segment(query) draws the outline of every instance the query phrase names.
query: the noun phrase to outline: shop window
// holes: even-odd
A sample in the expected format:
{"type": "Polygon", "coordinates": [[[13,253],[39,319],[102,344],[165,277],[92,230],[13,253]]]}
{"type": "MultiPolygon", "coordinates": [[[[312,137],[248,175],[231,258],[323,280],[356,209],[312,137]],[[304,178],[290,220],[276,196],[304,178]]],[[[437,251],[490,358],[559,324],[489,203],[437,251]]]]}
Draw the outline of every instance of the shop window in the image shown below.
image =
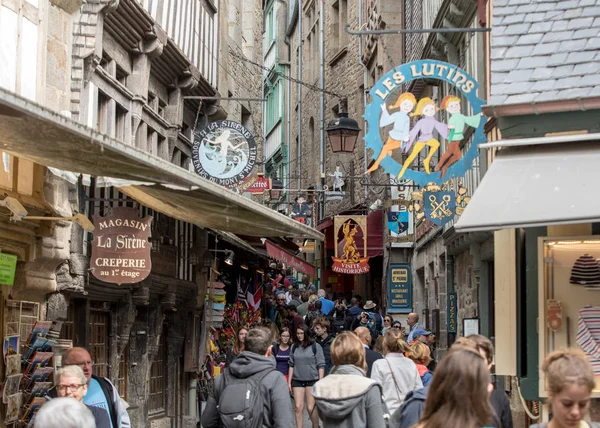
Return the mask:
{"type": "Polygon", "coordinates": [[[120,397],[127,401],[128,397],[128,382],[129,352],[129,342],[125,349],[120,357],[119,364],[119,372],[116,384],[117,389],[119,393],[120,397]]]}
{"type": "Polygon", "coordinates": [[[150,388],[148,406],[149,414],[154,415],[163,413],[165,409],[166,372],[165,368],[166,362],[166,355],[165,336],[166,330],[164,327],[160,339],[158,352],[151,366],[149,384],[150,382],[150,388]]]}
{"type": "MultiPolygon", "coordinates": [[[[539,314],[538,318],[539,362],[543,361],[550,352],[563,348],[579,347],[587,356],[594,372],[596,385],[593,390],[593,397],[600,397],[600,359],[597,352],[600,341],[600,329],[597,321],[600,317],[600,239],[596,236],[569,237],[543,237],[543,253],[539,256],[541,274],[539,278],[538,289],[539,314]]],[[[539,397],[548,397],[547,384],[544,373],[540,373],[539,390],[539,397]]],[[[528,334],[528,340],[533,339],[533,334],[528,334]]]]}
{"type": "Polygon", "coordinates": [[[90,344],[89,349],[91,357],[94,362],[93,371],[94,375],[99,376],[108,377],[109,355],[109,340],[110,314],[108,311],[90,308],[90,344]]]}

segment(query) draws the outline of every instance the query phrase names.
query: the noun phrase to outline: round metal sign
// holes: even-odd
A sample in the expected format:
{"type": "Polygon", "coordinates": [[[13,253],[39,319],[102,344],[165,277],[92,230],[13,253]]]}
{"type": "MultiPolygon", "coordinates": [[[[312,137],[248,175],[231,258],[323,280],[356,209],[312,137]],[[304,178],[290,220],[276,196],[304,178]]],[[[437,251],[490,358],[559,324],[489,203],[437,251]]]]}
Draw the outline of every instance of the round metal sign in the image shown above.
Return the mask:
{"type": "Polygon", "coordinates": [[[245,179],[252,171],[256,163],[257,149],[253,134],[239,123],[227,120],[212,122],[200,132],[195,134],[192,150],[193,165],[197,173],[203,177],[218,184],[229,187],[235,186],[245,179]]]}

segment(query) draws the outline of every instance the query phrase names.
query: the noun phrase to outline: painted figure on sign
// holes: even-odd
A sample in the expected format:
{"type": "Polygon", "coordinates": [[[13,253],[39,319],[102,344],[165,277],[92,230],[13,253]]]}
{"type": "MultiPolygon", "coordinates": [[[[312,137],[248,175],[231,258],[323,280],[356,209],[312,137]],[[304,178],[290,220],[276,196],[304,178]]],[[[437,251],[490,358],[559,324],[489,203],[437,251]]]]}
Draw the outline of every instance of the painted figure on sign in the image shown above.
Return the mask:
{"type": "Polygon", "coordinates": [[[343,248],[343,252],[341,258],[347,263],[358,263],[360,260],[360,256],[356,244],[354,236],[355,236],[357,232],[357,226],[352,227],[351,222],[349,221],[344,224],[343,229],[345,243],[343,248]]]}
{"type": "Polygon", "coordinates": [[[410,92],[406,92],[401,94],[395,104],[388,108],[393,109],[400,108],[400,110],[390,115],[384,102],[381,107],[382,112],[379,124],[380,129],[393,123],[394,126],[390,132],[387,140],[377,158],[373,164],[366,172],[371,173],[377,169],[384,158],[392,155],[393,150],[403,147],[409,139],[410,119],[409,114],[417,103],[414,95],[410,92]]]}
{"type": "Polygon", "coordinates": [[[461,158],[460,143],[464,136],[464,131],[466,126],[470,126],[474,128],[478,127],[481,121],[482,116],[480,114],[471,116],[461,115],[460,99],[453,95],[447,95],[442,101],[440,109],[445,110],[450,114],[450,118],[448,122],[448,129],[449,129],[447,150],[441,158],[438,164],[435,168],[435,171],[442,171],[441,177],[444,177],[447,169],[461,158]]]}
{"type": "Polygon", "coordinates": [[[415,125],[413,129],[410,131],[408,143],[405,151],[408,152],[416,140],[416,142],[412,151],[404,163],[403,167],[398,175],[398,179],[401,179],[407,169],[417,157],[422,150],[427,146],[430,148],[427,156],[424,161],[425,172],[430,175],[430,163],[431,159],[440,146],[440,143],[433,135],[434,130],[438,132],[443,139],[447,138],[448,134],[448,127],[434,117],[437,109],[435,102],[430,98],[426,97],[419,100],[414,115],[423,116],[415,125]]]}
{"type": "Polygon", "coordinates": [[[330,174],[329,174],[332,178],[333,176],[332,188],[333,192],[338,191],[340,192],[343,191],[343,187],[345,183],[343,179],[343,174],[339,166],[336,166],[336,169],[334,173],[330,174]]]}
{"type": "Polygon", "coordinates": [[[301,195],[295,199],[295,203],[292,206],[292,211],[290,217],[301,223],[306,224],[307,217],[309,217],[310,213],[310,209],[309,205],[305,201],[305,200],[301,195]]]}

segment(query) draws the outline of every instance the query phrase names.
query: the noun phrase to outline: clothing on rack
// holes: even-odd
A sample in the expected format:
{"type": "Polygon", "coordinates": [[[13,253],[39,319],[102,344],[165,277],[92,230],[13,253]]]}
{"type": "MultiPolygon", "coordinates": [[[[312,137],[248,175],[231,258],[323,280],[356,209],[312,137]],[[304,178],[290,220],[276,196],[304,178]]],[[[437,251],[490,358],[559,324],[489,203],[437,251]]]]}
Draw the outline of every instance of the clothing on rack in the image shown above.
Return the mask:
{"type": "Polygon", "coordinates": [[[580,309],[578,322],[577,343],[585,353],[591,363],[595,375],[600,375],[600,307],[594,307],[588,306],[580,309]]]}

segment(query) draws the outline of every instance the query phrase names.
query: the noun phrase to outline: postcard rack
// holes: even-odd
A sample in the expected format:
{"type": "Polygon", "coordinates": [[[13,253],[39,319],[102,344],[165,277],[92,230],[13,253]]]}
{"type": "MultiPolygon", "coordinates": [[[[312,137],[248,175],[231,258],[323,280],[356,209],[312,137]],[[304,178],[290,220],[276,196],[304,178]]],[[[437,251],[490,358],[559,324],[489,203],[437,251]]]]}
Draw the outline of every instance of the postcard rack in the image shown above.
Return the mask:
{"type": "Polygon", "coordinates": [[[52,321],[36,321],[24,344],[19,347],[19,336],[7,336],[4,341],[4,353],[6,372],[6,379],[2,399],[6,407],[4,415],[7,427],[25,427],[30,426],[32,419],[39,408],[45,401],[45,396],[53,384],[53,376],[54,368],[52,364],[53,358],[52,347],[57,344],[58,332],[54,330],[52,321]]]}

